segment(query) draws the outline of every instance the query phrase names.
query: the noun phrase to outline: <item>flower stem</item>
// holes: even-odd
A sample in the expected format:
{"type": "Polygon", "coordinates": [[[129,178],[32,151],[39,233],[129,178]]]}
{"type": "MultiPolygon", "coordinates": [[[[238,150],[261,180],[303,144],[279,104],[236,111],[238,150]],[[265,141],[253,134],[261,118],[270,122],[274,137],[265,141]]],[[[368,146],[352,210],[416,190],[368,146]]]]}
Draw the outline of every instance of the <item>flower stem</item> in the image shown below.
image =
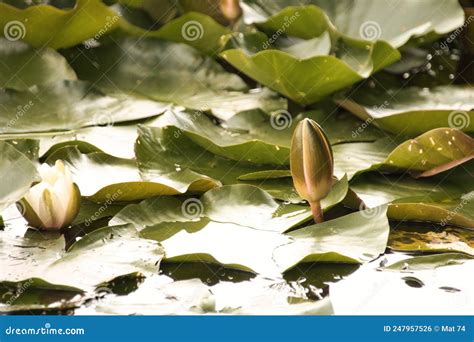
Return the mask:
{"type": "Polygon", "coordinates": [[[320,201],[315,201],[317,202],[310,202],[310,204],[313,216],[315,223],[321,223],[324,221],[323,217],[323,213],[321,208],[320,201]]]}

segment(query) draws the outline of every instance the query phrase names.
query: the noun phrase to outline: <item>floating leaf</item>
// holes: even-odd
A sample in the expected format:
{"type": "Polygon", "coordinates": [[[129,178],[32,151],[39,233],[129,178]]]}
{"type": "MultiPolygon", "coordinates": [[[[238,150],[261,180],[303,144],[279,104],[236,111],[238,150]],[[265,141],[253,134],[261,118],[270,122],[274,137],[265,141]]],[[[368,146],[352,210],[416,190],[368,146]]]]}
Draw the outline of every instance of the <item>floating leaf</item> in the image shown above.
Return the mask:
{"type": "Polygon", "coordinates": [[[427,255],[413,257],[411,258],[402,260],[381,268],[383,270],[410,272],[418,271],[423,270],[432,270],[436,268],[441,267],[452,265],[459,265],[473,258],[464,254],[456,253],[447,253],[443,254],[427,255]]]}
{"type": "Polygon", "coordinates": [[[14,146],[9,143],[4,141],[0,141],[0,174],[3,180],[0,189],[0,211],[23,197],[29,189],[33,183],[39,180],[39,175],[34,164],[23,154],[17,150],[14,146]]]}
{"type": "Polygon", "coordinates": [[[339,101],[342,106],[356,115],[363,120],[373,121],[383,129],[396,134],[402,134],[408,136],[415,136],[436,128],[445,127],[455,128],[467,132],[474,132],[474,92],[473,88],[454,85],[442,86],[429,89],[425,88],[409,87],[377,91],[368,91],[364,88],[353,93],[350,98],[343,99],[339,101]]]}
{"type": "Polygon", "coordinates": [[[46,86],[41,86],[36,90],[30,90],[22,92],[8,89],[0,92],[1,113],[0,124],[3,133],[8,133],[45,132],[75,129],[87,126],[98,125],[110,125],[121,122],[147,118],[160,114],[170,105],[124,94],[106,95],[93,88],[89,83],[81,81],[70,81],[66,80],[46,86]]]}
{"type": "Polygon", "coordinates": [[[200,314],[208,312],[215,312],[215,300],[213,295],[209,288],[199,280],[195,279],[173,282],[166,282],[162,279],[155,277],[151,277],[144,282],[137,290],[126,296],[115,296],[102,299],[96,308],[97,312],[108,314],[123,315],[129,315],[142,314],[153,315],[200,314]]]}
{"type": "Polygon", "coordinates": [[[97,202],[104,202],[111,198],[115,198],[115,201],[129,201],[162,195],[175,195],[189,191],[202,192],[221,184],[213,179],[188,170],[177,171],[174,167],[161,174],[143,168],[139,170],[135,160],[118,158],[99,152],[83,154],[75,147],[65,147],[48,157],[47,162],[51,163],[58,159],[62,159],[70,166],[74,181],[79,186],[82,196],[97,202]],[[96,177],[99,174],[107,175],[107,177],[96,177]]]}
{"type": "Polygon", "coordinates": [[[14,282],[6,281],[0,282],[0,303],[7,305],[4,307],[0,307],[0,312],[23,311],[42,310],[56,308],[60,309],[73,308],[79,305],[81,296],[84,292],[80,289],[68,286],[52,284],[45,281],[39,278],[30,278],[22,281],[14,282]]]}
{"type": "MultiPolygon", "coordinates": [[[[221,43],[220,38],[230,32],[230,30],[220,25],[212,18],[203,14],[195,12],[190,12],[172,20],[157,30],[147,30],[128,22],[124,19],[120,21],[120,29],[126,34],[140,37],[159,38],[189,45],[204,53],[212,55],[218,52],[221,47],[221,43]]],[[[130,10],[128,9],[115,6],[114,8],[123,14],[130,10]]],[[[120,35],[121,31],[116,34],[120,35]]]]}
{"type": "Polygon", "coordinates": [[[459,198],[468,191],[474,190],[465,186],[466,182],[472,177],[472,168],[468,171],[451,173],[452,170],[448,171],[450,177],[442,177],[442,176],[423,179],[413,179],[412,177],[395,175],[383,175],[373,172],[360,175],[351,182],[351,187],[362,199],[366,204],[372,207],[387,203],[404,198],[411,198],[416,199],[425,198],[425,201],[432,202],[438,200],[442,200],[449,199],[453,200],[459,198]]]}
{"type": "Polygon", "coordinates": [[[379,207],[374,209],[354,213],[332,220],[296,230],[286,234],[294,240],[277,248],[273,255],[276,262],[284,271],[304,262],[331,262],[360,263],[369,261],[377,257],[385,251],[390,227],[386,215],[387,207],[379,207]]]}
{"type": "Polygon", "coordinates": [[[119,17],[114,11],[110,9],[100,0],[78,0],[76,5],[73,9],[65,10],[59,9],[49,5],[41,4],[22,9],[18,9],[5,3],[0,3],[0,10],[2,14],[0,18],[0,30],[4,35],[16,40],[22,39],[34,47],[48,46],[57,49],[71,47],[93,37],[100,32],[106,32],[114,29],[118,24],[119,17]]]}
{"type": "Polygon", "coordinates": [[[2,232],[0,241],[2,253],[0,259],[3,281],[18,281],[33,277],[37,277],[52,284],[63,285],[89,290],[99,284],[121,275],[137,271],[147,274],[155,273],[163,255],[163,250],[156,242],[139,238],[134,227],[120,226],[118,227],[107,227],[94,231],[76,242],[66,253],[64,241],[58,234],[51,234],[35,231],[27,231],[24,237],[15,236],[14,232],[2,232]],[[117,253],[117,248],[121,249],[125,253],[117,253]],[[77,277],[79,271],[81,276],[77,277]],[[20,261],[21,267],[18,267],[20,261]]]}
{"type": "Polygon", "coordinates": [[[225,267],[276,276],[279,272],[272,259],[273,249],[282,244],[288,243],[289,238],[276,232],[255,229],[232,223],[215,222],[203,217],[199,221],[162,223],[146,228],[140,232],[143,237],[160,241],[166,251],[166,260],[170,262],[201,261],[224,265],[225,267]]]}
{"type": "Polygon", "coordinates": [[[0,65],[0,87],[6,88],[10,88],[22,91],[27,89],[35,85],[45,85],[68,79],[73,80],[77,79],[75,72],[68,64],[65,58],[54,50],[47,48],[41,50],[32,48],[25,43],[0,38],[0,57],[3,61],[0,65]]]}
{"type": "Polygon", "coordinates": [[[396,60],[399,56],[397,51],[392,49],[387,43],[378,42],[373,45],[360,42],[350,42],[344,48],[348,55],[352,54],[358,56],[360,60],[352,64],[348,62],[331,55],[324,55],[301,59],[286,52],[272,49],[261,51],[249,56],[243,49],[232,49],[221,52],[220,56],[239,70],[253,79],[301,104],[311,104],[335,92],[362,80],[380,68],[396,60]]]}
{"type": "Polygon", "coordinates": [[[392,6],[391,10],[387,10],[387,4],[366,0],[350,2],[339,0],[329,2],[318,0],[307,0],[275,1],[271,2],[246,0],[243,7],[244,11],[244,20],[248,23],[256,23],[260,26],[275,31],[284,26],[288,34],[307,39],[312,37],[319,36],[321,31],[327,27],[325,14],[328,16],[338,32],[356,39],[377,40],[382,40],[386,41],[396,48],[401,47],[411,39],[431,34],[440,35],[448,33],[463,25],[464,17],[462,9],[457,1],[453,0],[446,1],[441,4],[434,0],[426,0],[414,2],[402,2],[392,6]],[[393,16],[394,7],[404,16],[393,16]],[[425,10],[436,6],[437,10],[435,13],[425,10]],[[296,19],[292,20],[288,19],[296,15],[296,19]]]}
{"type": "Polygon", "coordinates": [[[250,133],[227,130],[214,124],[210,119],[200,112],[193,113],[168,111],[152,123],[153,126],[172,126],[176,127],[190,138],[191,140],[205,149],[215,154],[229,159],[259,164],[265,164],[284,165],[288,164],[289,150],[287,146],[284,146],[276,142],[279,131],[275,129],[275,137],[272,139],[261,140],[258,135],[254,135],[250,133]]]}
{"type": "MultiPolygon", "coordinates": [[[[110,225],[115,225],[128,223],[133,224],[140,230],[164,222],[184,222],[206,217],[216,222],[237,224],[261,230],[284,232],[306,221],[310,220],[311,216],[310,208],[306,205],[277,202],[266,192],[254,186],[248,185],[232,185],[216,188],[208,191],[199,199],[189,199],[184,202],[174,198],[165,197],[151,198],[138,204],[131,204],[124,208],[111,220],[110,225]]],[[[345,178],[335,184],[330,194],[322,202],[322,208],[326,211],[342,201],[345,197],[348,189],[347,179],[345,178]]]]}
{"type": "Polygon", "coordinates": [[[154,39],[134,39],[130,38],[120,40],[116,43],[102,46],[93,49],[72,51],[68,56],[79,77],[93,82],[101,89],[116,92],[118,88],[124,91],[138,93],[155,100],[167,102],[202,111],[211,111],[214,115],[225,119],[240,111],[257,108],[269,111],[287,107],[284,102],[267,89],[249,93],[246,85],[238,76],[227,72],[217,63],[208,57],[203,56],[192,48],[183,44],[172,43],[154,39]]]}
{"type": "Polygon", "coordinates": [[[118,158],[132,159],[135,157],[134,148],[135,142],[138,136],[136,125],[133,124],[129,125],[96,126],[79,129],[71,132],[57,133],[48,135],[42,134],[37,136],[29,134],[30,137],[40,139],[40,149],[39,154],[42,158],[46,158],[58,150],[67,146],[75,146],[83,153],[98,152],[102,152],[118,158]]]}
{"type": "Polygon", "coordinates": [[[265,169],[265,167],[254,164],[246,163],[241,163],[221,157],[211,153],[193,142],[179,130],[174,127],[170,126],[162,128],[157,127],[139,126],[139,136],[136,146],[136,155],[139,167],[144,172],[156,177],[175,172],[175,173],[185,175],[189,174],[196,175],[205,175],[224,184],[235,184],[240,175],[259,170],[265,169]]]}
{"type": "Polygon", "coordinates": [[[392,151],[385,162],[388,168],[407,170],[419,177],[424,177],[431,176],[450,169],[474,158],[474,139],[458,130],[447,128],[440,128],[429,131],[414,139],[408,140],[400,145],[392,151]]]}
{"type": "Polygon", "coordinates": [[[444,200],[432,201],[426,196],[419,198],[408,198],[399,200],[391,203],[389,207],[388,214],[390,219],[405,221],[425,221],[439,223],[444,226],[451,225],[474,229],[474,201],[471,200],[474,198],[474,192],[471,192],[458,199],[450,200],[444,200]]]}

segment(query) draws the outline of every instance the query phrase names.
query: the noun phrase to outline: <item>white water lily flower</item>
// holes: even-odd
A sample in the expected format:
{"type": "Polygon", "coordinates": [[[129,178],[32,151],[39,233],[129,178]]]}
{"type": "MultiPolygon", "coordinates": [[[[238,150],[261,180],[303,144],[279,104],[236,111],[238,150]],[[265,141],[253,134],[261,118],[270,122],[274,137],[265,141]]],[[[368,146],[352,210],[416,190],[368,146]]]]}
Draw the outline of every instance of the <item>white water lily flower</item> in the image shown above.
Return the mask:
{"type": "Polygon", "coordinates": [[[39,172],[42,179],[41,182],[33,186],[21,201],[21,205],[24,209],[22,214],[31,226],[42,229],[49,230],[57,230],[66,227],[72,223],[78,213],[81,198],[79,189],[75,183],[73,183],[72,176],[68,166],[64,165],[63,161],[57,160],[54,166],[43,164],[39,167],[39,172]]]}

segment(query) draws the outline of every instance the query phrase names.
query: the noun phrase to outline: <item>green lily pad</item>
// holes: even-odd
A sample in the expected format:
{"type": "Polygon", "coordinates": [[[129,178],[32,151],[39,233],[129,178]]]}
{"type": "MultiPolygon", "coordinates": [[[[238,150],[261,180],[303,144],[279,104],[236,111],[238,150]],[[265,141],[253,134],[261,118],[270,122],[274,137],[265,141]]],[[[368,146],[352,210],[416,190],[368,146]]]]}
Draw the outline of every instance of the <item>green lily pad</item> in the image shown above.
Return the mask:
{"type": "MultiPolygon", "coordinates": [[[[212,55],[218,52],[221,47],[221,43],[220,38],[230,32],[230,30],[222,26],[209,16],[196,12],[188,12],[168,22],[157,30],[150,30],[144,29],[126,20],[126,16],[121,19],[119,32],[113,33],[119,35],[123,34],[141,37],[158,38],[189,45],[206,54],[212,55]]],[[[114,6],[113,8],[123,15],[128,9],[121,7],[114,6]]]]}
{"type": "Polygon", "coordinates": [[[157,272],[161,260],[165,251],[153,241],[143,239],[138,236],[138,232],[133,228],[125,226],[104,227],[86,235],[71,246],[61,258],[48,265],[43,276],[49,279],[55,278],[57,282],[74,285],[88,286],[94,286],[124,274],[135,272],[141,272],[145,274],[153,274],[157,272]],[[74,273],[81,272],[81,279],[64,279],[64,269],[74,273]],[[127,253],[117,253],[117,248],[123,248],[126,244],[127,253]],[[89,260],[101,260],[96,264],[91,264],[89,260]]]}
{"type": "Polygon", "coordinates": [[[81,289],[68,286],[52,284],[45,281],[39,278],[31,278],[16,282],[6,281],[0,282],[0,303],[6,306],[0,306],[0,312],[23,311],[42,310],[56,308],[60,309],[73,308],[79,305],[83,292],[81,289]]]}
{"type": "Polygon", "coordinates": [[[204,149],[192,141],[178,129],[172,126],[162,127],[149,127],[144,125],[139,127],[139,137],[137,141],[135,152],[140,169],[156,176],[166,175],[172,172],[183,174],[204,175],[224,184],[233,184],[237,183],[237,179],[240,175],[259,170],[265,170],[265,166],[235,161],[216,155],[204,149]]]}
{"type": "Polygon", "coordinates": [[[65,244],[59,233],[50,233],[28,230],[23,237],[12,231],[2,231],[0,241],[1,247],[0,262],[2,269],[1,281],[19,281],[33,277],[40,278],[47,282],[58,285],[70,286],[85,290],[89,290],[101,283],[121,275],[133,272],[141,272],[145,274],[155,273],[163,255],[163,250],[156,242],[139,238],[134,227],[121,226],[117,227],[107,227],[94,231],[76,242],[66,253],[65,244]],[[125,253],[117,253],[117,248],[123,249],[125,253]],[[80,272],[80,277],[76,276],[80,272]]]}
{"type": "Polygon", "coordinates": [[[42,158],[46,158],[61,148],[68,146],[75,146],[83,153],[102,152],[118,158],[132,159],[135,157],[134,148],[135,142],[138,136],[136,125],[132,124],[130,125],[96,126],[84,128],[69,132],[50,134],[49,135],[43,134],[39,135],[29,134],[27,135],[33,138],[39,139],[39,154],[42,158]]]}
{"type": "Polygon", "coordinates": [[[468,161],[474,158],[474,139],[458,130],[447,128],[439,128],[427,132],[416,138],[404,142],[392,151],[385,162],[386,168],[391,168],[407,170],[419,177],[424,177],[431,176],[450,169],[468,161]]]}
{"type": "Polygon", "coordinates": [[[215,116],[225,119],[240,111],[257,108],[261,108],[267,111],[286,108],[286,102],[267,89],[249,93],[246,84],[237,75],[226,72],[220,65],[210,58],[202,55],[197,51],[187,45],[168,42],[156,39],[134,39],[130,38],[120,40],[116,43],[105,45],[90,50],[78,49],[66,55],[80,78],[88,80],[107,92],[117,92],[117,89],[141,94],[157,101],[163,101],[202,111],[211,111],[215,116]]]}
{"type": "Polygon", "coordinates": [[[74,46],[88,39],[93,37],[100,32],[108,32],[118,26],[119,17],[118,14],[109,8],[100,0],[77,0],[77,4],[74,8],[65,10],[56,8],[50,5],[40,4],[23,9],[19,9],[5,3],[0,3],[0,11],[2,15],[0,19],[0,30],[5,36],[11,40],[17,40],[22,39],[34,47],[48,46],[57,49],[74,46]]]}
{"type": "Polygon", "coordinates": [[[275,129],[275,138],[262,140],[258,135],[250,133],[227,130],[214,124],[210,119],[200,112],[193,113],[168,111],[152,123],[153,126],[173,126],[184,132],[191,140],[205,149],[217,155],[233,160],[259,164],[285,165],[289,163],[289,148],[278,143],[277,141],[279,131],[275,129]]]}
{"type": "MultiPolygon", "coordinates": [[[[257,229],[284,233],[288,230],[311,219],[312,215],[309,206],[300,204],[282,203],[275,200],[266,192],[254,186],[248,185],[232,185],[216,188],[208,191],[199,199],[191,198],[184,201],[168,197],[160,197],[147,199],[139,204],[130,204],[115,215],[109,224],[114,225],[130,223],[140,230],[165,222],[185,222],[199,219],[205,217],[213,221],[223,223],[231,223],[257,229]]],[[[325,212],[346,198],[348,187],[347,179],[345,178],[335,184],[331,192],[322,202],[322,207],[325,212]]]]}
{"type": "Polygon", "coordinates": [[[243,49],[231,49],[219,53],[221,57],[242,72],[260,83],[286,96],[294,101],[305,105],[316,102],[333,93],[364,79],[377,70],[400,58],[397,50],[393,50],[387,43],[377,42],[372,45],[368,43],[351,41],[346,44],[343,50],[347,51],[347,56],[357,56],[358,60],[344,60],[332,55],[322,55],[301,59],[286,52],[272,49],[258,52],[252,55],[247,54],[243,49]]]}
{"type": "Polygon", "coordinates": [[[3,140],[4,136],[0,136],[0,140],[7,142],[33,162],[37,161],[39,157],[39,150],[40,148],[38,140],[32,139],[26,139],[22,138],[18,139],[7,139],[3,140]]]}
{"type": "Polygon", "coordinates": [[[334,173],[337,178],[341,177],[346,173],[349,179],[362,172],[370,171],[370,170],[378,168],[378,164],[384,161],[396,145],[392,138],[384,138],[373,142],[366,142],[354,143],[340,144],[333,146],[334,164],[334,173]]]}
{"type": "Polygon", "coordinates": [[[140,232],[144,238],[158,240],[166,250],[165,260],[171,262],[197,261],[223,265],[228,268],[233,268],[249,272],[265,274],[273,277],[280,273],[272,259],[273,249],[280,245],[288,242],[289,238],[276,232],[261,230],[230,223],[215,222],[202,217],[199,221],[181,222],[165,222],[146,228],[140,232]]]}
{"type": "Polygon", "coordinates": [[[25,155],[20,152],[11,144],[5,141],[0,141],[0,175],[3,180],[0,189],[0,211],[23,197],[34,182],[39,181],[39,175],[37,172],[36,167],[25,155]]]}
{"type": "Polygon", "coordinates": [[[96,125],[112,125],[120,122],[141,119],[160,114],[170,105],[124,94],[106,95],[93,88],[89,83],[81,81],[67,81],[67,80],[45,86],[39,86],[37,90],[31,90],[20,92],[15,90],[7,89],[0,93],[0,103],[5,114],[0,117],[0,126],[3,127],[2,132],[7,134],[12,133],[43,132],[67,130],[96,125]]]}
{"type": "MultiPolygon", "coordinates": [[[[396,145],[391,138],[385,138],[372,142],[363,142],[338,144],[332,147],[334,159],[334,175],[339,178],[346,176],[350,179],[359,174],[365,172],[378,169],[386,159],[390,152],[396,145]]],[[[255,171],[239,176],[240,180],[278,179],[280,178],[291,177],[291,173],[287,170],[265,170],[263,171],[255,171]]]]}
{"type": "MultiPolygon", "coordinates": [[[[393,175],[382,175],[374,172],[358,175],[355,179],[351,181],[351,187],[362,199],[367,204],[371,207],[376,206],[405,198],[425,198],[425,201],[431,201],[451,199],[452,200],[459,198],[468,191],[473,191],[465,186],[472,175],[472,171],[463,171],[465,172],[451,173],[449,177],[441,177],[423,178],[416,179],[407,176],[393,175]]],[[[464,166],[459,167],[464,169],[464,166]]]]}
{"type": "Polygon", "coordinates": [[[363,120],[370,120],[383,129],[393,133],[413,137],[433,129],[443,127],[450,127],[470,133],[474,132],[474,92],[473,88],[454,85],[442,86],[429,89],[425,88],[409,87],[393,89],[375,92],[362,88],[352,94],[350,98],[339,100],[340,104],[363,120]]]}
{"type": "Polygon", "coordinates": [[[390,228],[386,214],[387,208],[382,206],[375,209],[362,211],[351,214],[329,221],[296,230],[287,234],[292,240],[288,244],[282,245],[275,249],[273,257],[277,263],[283,270],[287,270],[303,262],[328,262],[361,263],[369,261],[377,257],[385,251],[390,228]]]}
{"type": "Polygon", "coordinates": [[[439,267],[443,267],[451,265],[459,265],[472,258],[467,255],[458,253],[442,253],[444,254],[439,254],[418,256],[396,262],[387,266],[385,266],[380,270],[398,271],[407,272],[411,272],[423,270],[432,270],[439,267]]]}
{"type": "Polygon", "coordinates": [[[300,120],[304,118],[309,118],[316,121],[324,130],[329,140],[332,145],[349,142],[370,142],[386,136],[384,132],[374,126],[363,122],[347,112],[341,112],[331,105],[321,109],[303,112],[293,117],[289,112],[281,110],[273,112],[270,116],[260,110],[254,110],[238,113],[225,122],[225,127],[232,130],[248,133],[250,137],[254,136],[262,140],[279,146],[290,147],[292,134],[294,129],[300,120]]]}
{"type": "Polygon", "coordinates": [[[64,57],[52,49],[47,48],[39,50],[31,48],[28,44],[17,41],[11,41],[0,38],[0,57],[3,61],[0,65],[0,87],[16,89],[21,91],[26,90],[35,85],[45,85],[54,83],[64,80],[75,80],[77,77],[74,71],[69,65],[64,57]]]}
{"type": "Polygon", "coordinates": [[[174,195],[183,193],[187,191],[202,192],[219,185],[218,181],[203,175],[187,170],[177,171],[174,166],[166,172],[159,174],[153,170],[142,168],[138,169],[136,161],[132,160],[113,157],[104,153],[98,152],[83,154],[75,147],[64,147],[48,157],[47,162],[51,163],[58,159],[62,159],[70,166],[74,181],[79,186],[82,196],[96,202],[104,202],[111,198],[115,201],[131,201],[161,195],[174,195]],[[97,177],[98,174],[104,174],[108,177],[97,177]]]}
{"type": "Polygon", "coordinates": [[[120,296],[106,297],[100,300],[96,308],[97,312],[108,314],[123,315],[145,314],[150,315],[163,315],[215,313],[215,300],[213,295],[209,288],[198,279],[193,279],[174,282],[167,282],[157,277],[146,278],[144,283],[137,290],[126,296],[120,296]]]}
{"type": "Polygon", "coordinates": [[[391,5],[369,0],[349,1],[338,0],[334,1],[310,0],[292,0],[264,1],[244,0],[244,20],[248,23],[256,23],[263,28],[271,29],[275,31],[284,26],[288,34],[304,38],[317,37],[327,24],[325,16],[329,17],[337,32],[356,39],[379,40],[386,41],[396,48],[403,46],[411,39],[428,35],[443,35],[463,25],[464,19],[464,14],[458,2],[454,0],[446,1],[441,4],[435,0],[426,0],[414,2],[403,2],[391,5]],[[404,13],[403,17],[393,16],[393,10],[404,13]],[[289,24],[290,18],[298,13],[297,18],[289,24]],[[435,13],[425,9],[437,7],[435,13]],[[287,25],[283,26],[286,21],[287,25]]]}
{"type": "Polygon", "coordinates": [[[449,225],[470,228],[474,229],[474,203],[472,200],[474,197],[474,191],[464,195],[460,199],[431,201],[425,196],[418,198],[406,198],[391,203],[388,212],[389,219],[404,221],[425,221],[439,223],[444,226],[449,225]]]}

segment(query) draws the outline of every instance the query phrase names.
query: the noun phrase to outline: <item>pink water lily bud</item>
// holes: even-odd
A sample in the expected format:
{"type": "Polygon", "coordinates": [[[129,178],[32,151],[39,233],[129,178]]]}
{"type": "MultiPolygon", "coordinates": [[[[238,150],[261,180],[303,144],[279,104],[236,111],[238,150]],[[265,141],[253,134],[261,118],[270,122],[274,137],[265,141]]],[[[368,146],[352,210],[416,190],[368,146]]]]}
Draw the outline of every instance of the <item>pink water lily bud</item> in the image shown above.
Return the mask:
{"type": "Polygon", "coordinates": [[[79,189],[72,179],[72,175],[68,166],[64,165],[63,161],[57,160],[53,166],[46,164],[42,164],[39,169],[41,181],[30,188],[27,194],[20,202],[23,209],[22,213],[24,217],[31,226],[39,229],[50,230],[57,230],[68,226],[73,222],[79,211],[81,197],[79,189]]]}
{"type": "Polygon", "coordinates": [[[334,163],[332,149],[328,139],[323,130],[316,122],[310,119],[303,119],[297,126],[293,134],[290,155],[290,165],[294,186],[300,197],[308,201],[311,206],[314,218],[316,222],[322,222],[323,217],[320,205],[320,201],[328,195],[331,189],[333,183],[334,163]]]}

